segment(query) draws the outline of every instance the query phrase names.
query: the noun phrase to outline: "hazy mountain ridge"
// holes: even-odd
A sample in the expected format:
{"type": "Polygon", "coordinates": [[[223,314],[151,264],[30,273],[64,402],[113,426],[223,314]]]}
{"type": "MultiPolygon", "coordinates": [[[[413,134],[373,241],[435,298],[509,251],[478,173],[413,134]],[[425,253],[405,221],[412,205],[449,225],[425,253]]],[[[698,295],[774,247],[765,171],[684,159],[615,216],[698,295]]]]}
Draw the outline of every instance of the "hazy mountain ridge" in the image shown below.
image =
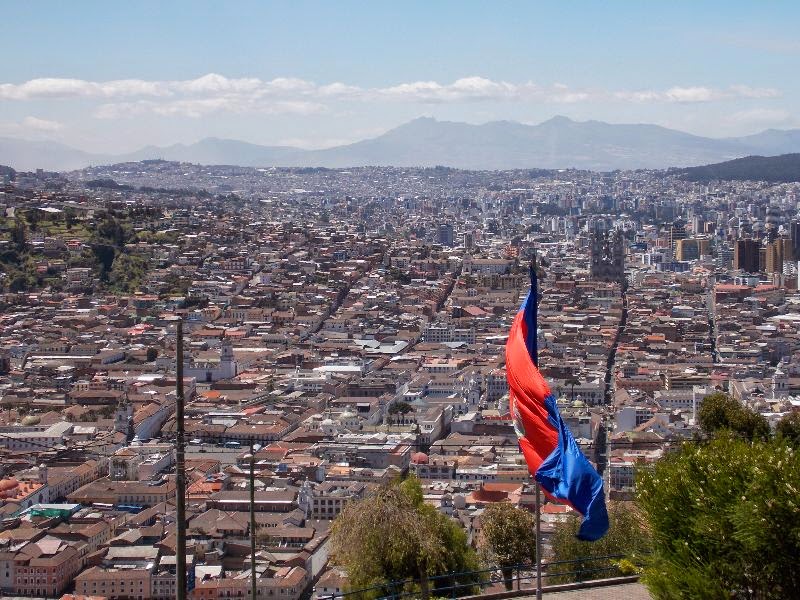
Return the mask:
{"type": "Polygon", "coordinates": [[[155,158],[204,164],[232,164],[251,167],[290,166],[352,167],[357,166],[445,166],[470,169],[573,168],[600,170],[682,167],[702,165],[750,155],[775,155],[800,151],[800,130],[768,130],[748,136],[718,139],[699,136],[651,124],[611,124],[595,120],[580,122],[563,117],[556,117],[535,126],[509,121],[498,121],[477,125],[424,118],[415,119],[374,138],[322,150],[306,150],[284,146],[266,146],[228,139],[206,138],[192,144],[176,144],[165,147],[149,146],[125,155],[96,155],[53,142],[34,142],[0,137],[0,163],[23,169],[71,170],[94,164],[115,163],[155,158]]]}

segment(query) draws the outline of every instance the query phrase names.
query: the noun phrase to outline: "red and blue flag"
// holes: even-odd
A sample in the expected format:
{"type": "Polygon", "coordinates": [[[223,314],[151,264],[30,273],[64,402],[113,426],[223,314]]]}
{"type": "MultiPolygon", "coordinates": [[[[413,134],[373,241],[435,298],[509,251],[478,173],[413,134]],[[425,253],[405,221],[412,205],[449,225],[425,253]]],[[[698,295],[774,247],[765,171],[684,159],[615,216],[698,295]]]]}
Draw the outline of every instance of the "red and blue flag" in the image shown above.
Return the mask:
{"type": "Polygon", "coordinates": [[[593,541],[602,537],[608,529],[608,517],[602,479],[581,451],[559,412],[554,395],[538,369],[537,318],[538,289],[535,268],[531,265],[531,288],[513,322],[506,347],[506,367],[510,398],[510,410],[521,448],[530,472],[551,500],[570,505],[584,517],[578,533],[578,539],[593,541]]]}

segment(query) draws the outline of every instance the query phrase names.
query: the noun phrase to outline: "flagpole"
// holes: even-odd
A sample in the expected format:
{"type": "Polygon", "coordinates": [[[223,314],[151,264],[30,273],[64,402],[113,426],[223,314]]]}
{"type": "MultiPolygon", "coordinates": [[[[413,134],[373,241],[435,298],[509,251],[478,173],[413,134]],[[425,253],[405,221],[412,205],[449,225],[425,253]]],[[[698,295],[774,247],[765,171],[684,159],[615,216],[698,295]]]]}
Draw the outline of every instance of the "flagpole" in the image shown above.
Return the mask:
{"type": "MultiPolygon", "coordinates": [[[[539,483],[534,478],[534,482],[536,490],[535,521],[536,563],[536,600],[542,600],[542,595],[541,526],[541,500],[542,496],[539,483]]],[[[534,313],[533,324],[534,328],[533,335],[533,342],[531,350],[531,355],[534,365],[538,366],[538,278],[536,270],[537,266],[535,254],[529,266],[531,285],[530,293],[533,294],[533,303],[534,313]]]]}
{"type": "Polygon", "coordinates": [[[538,482],[536,482],[536,513],[535,517],[536,542],[536,600],[542,600],[542,577],[541,544],[541,510],[540,506],[542,497],[540,487],[538,482]]]}

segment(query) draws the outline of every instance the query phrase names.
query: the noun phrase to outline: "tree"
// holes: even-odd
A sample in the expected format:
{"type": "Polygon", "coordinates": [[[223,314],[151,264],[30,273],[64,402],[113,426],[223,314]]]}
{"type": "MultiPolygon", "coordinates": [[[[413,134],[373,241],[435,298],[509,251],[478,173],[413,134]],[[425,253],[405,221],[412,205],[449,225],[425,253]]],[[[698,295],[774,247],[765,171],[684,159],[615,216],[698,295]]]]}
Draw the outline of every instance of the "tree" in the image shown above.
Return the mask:
{"type": "Polygon", "coordinates": [[[146,360],[147,362],[151,362],[155,361],[158,356],[158,349],[154,347],[148,347],[146,353],[146,360]]]}
{"type": "Polygon", "coordinates": [[[64,215],[65,225],[67,229],[72,229],[76,225],[78,221],[77,212],[72,207],[67,207],[64,211],[64,215]]]}
{"type": "Polygon", "coordinates": [[[649,470],[640,472],[637,483],[637,501],[653,534],[653,553],[644,575],[644,580],[654,598],[728,599],[733,597],[764,600],[800,597],[800,572],[795,564],[800,554],[800,455],[790,446],[778,440],[749,442],[730,432],[721,432],[706,444],[685,443],[677,452],[660,460],[649,470]]]}
{"type": "Polygon", "coordinates": [[[406,414],[413,411],[413,406],[409,403],[401,400],[392,404],[391,404],[388,410],[389,414],[392,415],[399,413],[402,414],[406,414]]]}
{"type": "Polygon", "coordinates": [[[113,246],[106,244],[96,243],[91,245],[91,249],[97,262],[100,266],[100,277],[101,281],[107,281],[109,273],[114,262],[116,254],[113,246]]]}
{"type": "Polygon", "coordinates": [[[15,223],[11,233],[11,240],[18,252],[22,252],[25,248],[27,239],[26,233],[26,227],[24,222],[20,217],[15,218],[15,223]]]}
{"type": "Polygon", "coordinates": [[[779,420],[776,426],[776,437],[792,445],[796,448],[800,448],[800,413],[796,412],[792,412],[785,415],[779,420]]]}
{"type": "Polygon", "coordinates": [[[135,291],[138,287],[147,270],[147,262],[143,257],[129,254],[122,252],[117,255],[112,264],[111,268],[108,272],[108,281],[110,286],[114,289],[121,292],[130,292],[135,291]]]}
{"type": "Polygon", "coordinates": [[[721,430],[728,430],[748,440],[763,439],[768,439],[770,434],[769,424],[763,416],[747,408],[737,401],[726,394],[719,392],[705,397],[698,412],[701,430],[709,436],[721,430]]]}
{"type": "Polygon", "coordinates": [[[33,231],[37,231],[40,218],[40,214],[38,209],[34,208],[27,211],[26,210],[25,217],[32,232],[33,231]]]}
{"type": "Polygon", "coordinates": [[[650,535],[641,514],[631,503],[621,502],[614,502],[608,504],[609,529],[605,536],[593,543],[576,539],[582,518],[576,513],[571,514],[567,520],[556,525],[551,541],[553,563],[568,561],[563,564],[554,564],[548,567],[548,581],[555,583],[567,583],[587,579],[594,579],[626,574],[620,558],[605,558],[623,555],[630,562],[635,564],[641,562],[641,557],[649,553],[651,545],[650,535]]]}
{"type": "MultiPolygon", "coordinates": [[[[477,557],[467,542],[466,534],[457,523],[431,506],[424,503],[419,481],[414,477],[404,481],[383,485],[365,499],[348,504],[333,523],[331,534],[333,562],[346,570],[351,585],[355,588],[382,586],[384,592],[388,593],[406,580],[415,580],[423,597],[428,598],[430,593],[429,578],[449,572],[471,571],[477,569],[477,557]]],[[[469,584],[462,588],[464,594],[470,591],[469,584]]],[[[467,578],[463,577],[457,581],[464,583],[467,578]]]]}
{"type": "Polygon", "coordinates": [[[512,586],[513,568],[518,565],[534,563],[536,559],[535,521],[533,516],[528,512],[506,503],[496,503],[489,506],[480,517],[481,531],[478,546],[487,563],[499,566],[503,575],[506,589],[511,590],[512,586]]]}
{"type": "Polygon", "coordinates": [[[9,284],[9,291],[14,292],[20,292],[27,291],[31,285],[29,279],[24,273],[18,272],[13,277],[9,284]]]}

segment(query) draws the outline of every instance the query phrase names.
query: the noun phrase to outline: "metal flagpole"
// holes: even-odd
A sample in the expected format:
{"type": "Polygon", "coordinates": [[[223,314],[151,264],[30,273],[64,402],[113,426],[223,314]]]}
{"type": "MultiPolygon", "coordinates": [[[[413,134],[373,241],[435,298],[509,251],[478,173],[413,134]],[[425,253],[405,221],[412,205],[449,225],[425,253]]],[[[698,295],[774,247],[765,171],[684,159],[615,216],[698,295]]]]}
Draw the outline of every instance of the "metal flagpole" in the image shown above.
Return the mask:
{"type": "Polygon", "coordinates": [[[177,432],[176,441],[176,504],[177,526],[176,563],[176,576],[177,600],[186,600],[187,594],[186,549],[186,533],[185,498],[186,494],[185,465],[184,395],[183,374],[184,363],[183,350],[183,319],[179,317],[176,323],[176,417],[177,432]]]}
{"type": "Polygon", "coordinates": [[[536,600],[541,600],[542,596],[541,545],[541,510],[540,505],[542,496],[539,483],[536,481],[536,529],[535,527],[536,535],[536,600]]]}
{"type": "MultiPolygon", "coordinates": [[[[541,600],[542,596],[541,547],[541,502],[542,496],[539,482],[535,480],[536,494],[535,532],[536,538],[536,600],[541,600]]],[[[535,254],[529,265],[531,284],[531,288],[530,292],[533,296],[533,307],[534,311],[533,322],[533,347],[531,348],[532,360],[538,368],[538,279],[536,255],[535,254]]]]}

